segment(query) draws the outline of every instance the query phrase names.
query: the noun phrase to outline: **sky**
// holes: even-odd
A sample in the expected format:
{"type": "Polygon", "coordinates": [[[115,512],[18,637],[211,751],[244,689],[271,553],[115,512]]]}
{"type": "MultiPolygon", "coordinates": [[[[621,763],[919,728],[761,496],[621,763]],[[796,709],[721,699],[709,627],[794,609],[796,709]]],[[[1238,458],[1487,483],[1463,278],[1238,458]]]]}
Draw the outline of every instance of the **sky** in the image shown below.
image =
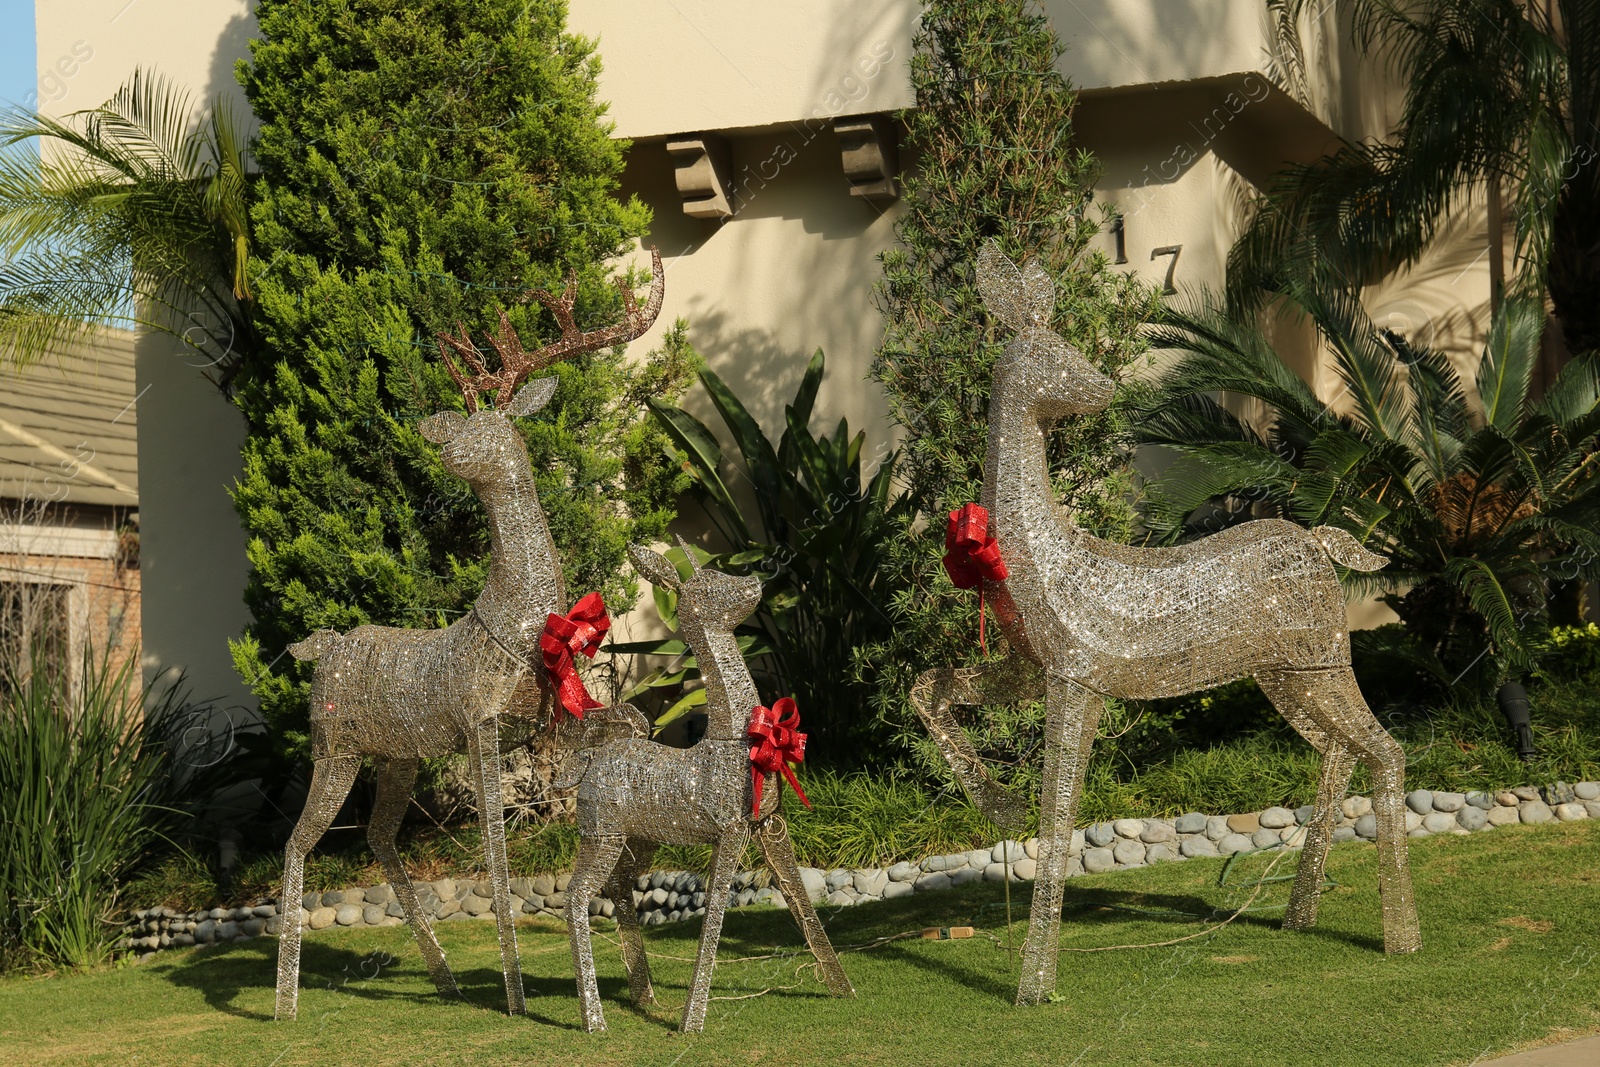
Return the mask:
{"type": "Polygon", "coordinates": [[[28,94],[36,92],[37,82],[34,13],[34,0],[0,0],[0,103],[8,105],[15,103],[28,104],[28,94]]]}

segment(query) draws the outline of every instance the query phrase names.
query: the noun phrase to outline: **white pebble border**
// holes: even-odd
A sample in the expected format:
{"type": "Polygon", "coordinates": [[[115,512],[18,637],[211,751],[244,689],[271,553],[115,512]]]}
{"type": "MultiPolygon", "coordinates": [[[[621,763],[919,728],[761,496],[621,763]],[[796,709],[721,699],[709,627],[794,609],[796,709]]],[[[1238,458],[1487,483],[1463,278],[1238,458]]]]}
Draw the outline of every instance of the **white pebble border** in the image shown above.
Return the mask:
{"type": "MultiPolygon", "coordinates": [[[[1196,857],[1215,857],[1275,847],[1300,848],[1312,809],[1309,805],[1295,810],[1279,807],[1227,817],[1190,813],[1173,818],[1125,819],[1093,824],[1073,833],[1068,875],[1104,872],[1196,857]]],[[[827,870],[800,868],[809,895],[814,903],[846,907],[867,900],[891,899],[978,882],[1031,881],[1035,871],[1037,838],[879,868],[827,870]]],[[[1521,787],[1492,794],[1414,791],[1406,795],[1408,833],[1411,837],[1482,832],[1509,824],[1600,819],[1600,782],[1582,782],[1573,786],[1521,787]]],[[[278,933],[281,917],[277,902],[265,898],[253,905],[185,913],[162,907],[135,911],[116,948],[142,959],[159,949],[218,943],[278,933]]],[[[300,918],[307,928],[398,926],[405,920],[391,887],[385,885],[304,894],[300,918]]],[[[702,915],[706,903],[702,875],[685,871],[656,871],[637,879],[632,902],[645,926],[702,915]]],[[[492,892],[487,880],[444,879],[415,883],[421,904],[435,922],[494,918],[492,892]]],[[[569,874],[511,879],[512,907],[518,915],[563,917],[569,874]]],[[[1370,798],[1352,795],[1341,802],[1333,842],[1375,839],[1376,825],[1370,798]]],[[[734,907],[785,903],[765,871],[736,874],[731,902],[734,907]]],[[[591,916],[613,917],[614,902],[595,898],[590,905],[591,916]]]]}

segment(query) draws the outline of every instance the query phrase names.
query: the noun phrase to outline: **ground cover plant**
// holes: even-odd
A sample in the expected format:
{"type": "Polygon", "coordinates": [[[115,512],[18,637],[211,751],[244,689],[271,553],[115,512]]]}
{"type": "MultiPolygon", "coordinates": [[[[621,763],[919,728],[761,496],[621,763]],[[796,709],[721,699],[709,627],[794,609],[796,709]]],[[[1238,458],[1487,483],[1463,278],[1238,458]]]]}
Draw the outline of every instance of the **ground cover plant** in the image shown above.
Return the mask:
{"type": "MultiPolygon", "coordinates": [[[[1515,1047],[1600,1029],[1600,987],[1593,981],[1600,916],[1591,906],[1600,867],[1600,822],[1578,822],[1418,840],[1411,851],[1425,942],[1420,953],[1394,958],[1381,952],[1373,849],[1356,843],[1334,847],[1318,927],[1295,935],[1277,929],[1288,884],[1249,885],[1268,871],[1266,853],[1232,865],[1205,859],[1068,882],[1058,1001],[1017,1010],[1003,887],[985,885],[822,912],[859,997],[834,1001],[809,973],[809,956],[786,911],[745,908],[728,916],[705,1034],[676,1035],[699,924],[690,922],[646,929],[659,1003],[642,1013],[628,1008],[620,953],[604,920],[595,955],[611,1028],[604,1036],[581,1032],[566,933],[556,922],[524,921],[519,933],[530,1015],[512,1019],[497,1009],[502,989],[492,923],[449,922],[437,928],[466,994],[462,1002],[439,1000],[404,928],[316,933],[306,940],[301,1021],[290,1026],[272,1022],[273,939],[162,953],[149,963],[54,980],[0,980],[0,1058],[30,1064],[271,1062],[277,1065],[410,1061],[423,1049],[430,1061],[522,1065],[536,1059],[599,1065],[679,1061],[840,1065],[1012,1063],[1258,1067],[1464,1064],[1515,1047]],[[900,937],[926,926],[977,926],[970,941],[900,937]],[[1079,951],[1180,940],[1154,948],[1079,951]]],[[[1012,893],[1009,939],[1016,946],[1025,930],[1026,895],[1012,893]]]]}

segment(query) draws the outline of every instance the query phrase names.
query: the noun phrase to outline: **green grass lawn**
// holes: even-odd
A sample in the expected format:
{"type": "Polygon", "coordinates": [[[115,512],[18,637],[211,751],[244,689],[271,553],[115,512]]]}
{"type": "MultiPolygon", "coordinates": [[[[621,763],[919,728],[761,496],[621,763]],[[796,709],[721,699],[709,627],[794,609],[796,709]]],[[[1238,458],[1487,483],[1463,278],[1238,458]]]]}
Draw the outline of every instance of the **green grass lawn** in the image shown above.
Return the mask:
{"type": "MultiPolygon", "coordinates": [[[[311,934],[305,942],[300,1019],[287,1025],[272,1021],[275,940],[162,953],[149,963],[80,975],[0,981],[0,1063],[11,1064],[587,1064],[1042,1064],[1401,1065],[1466,1064],[1483,1054],[1600,1029],[1600,821],[1418,839],[1411,850],[1426,947],[1413,957],[1387,957],[1380,950],[1374,848],[1355,843],[1334,848],[1319,928],[1295,935],[1278,930],[1278,910],[1254,911],[1185,943],[1158,948],[1061,954],[1058,1003],[1018,1010],[1001,887],[989,885],[825,912],[831,938],[842,948],[922,926],[976,924],[979,937],[953,941],[900,940],[842,957],[859,997],[831,1000],[798,957],[739,961],[803,944],[785,911],[749,908],[729,915],[705,1033],[676,1034],[698,923],[648,929],[660,1005],[646,1013],[631,1009],[613,935],[597,939],[598,967],[610,1032],[581,1032],[564,928],[529,922],[519,929],[530,1015],[506,1017],[492,924],[440,923],[439,934],[467,997],[448,1003],[435,996],[406,928],[311,934]]],[[[1251,890],[1217,884],[1223,861],[1196,861],[1070,881],[1062,935],[1063,949],[1164,941],[1207,930],[1216,923],[1167,914],[1238,908],[1251,890]]],[[[1028,886],[1014,894],[1013,939],[1021,943],[1028,886]]],[[[1254,878],[1267,861],[1255,857],[1229,872],[1231,882],[1254,878]]],[[[1265,888],[1255,905],[1283,903],[1288,891],[1282,883],[1265,888]]]]}

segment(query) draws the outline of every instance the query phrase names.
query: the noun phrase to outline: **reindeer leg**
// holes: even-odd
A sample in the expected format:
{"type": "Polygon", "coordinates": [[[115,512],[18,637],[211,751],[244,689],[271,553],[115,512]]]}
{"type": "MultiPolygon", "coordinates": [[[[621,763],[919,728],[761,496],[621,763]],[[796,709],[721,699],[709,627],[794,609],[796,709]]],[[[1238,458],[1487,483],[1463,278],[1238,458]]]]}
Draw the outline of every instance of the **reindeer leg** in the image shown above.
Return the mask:
{"type": "Polygon", "coordinates": [[[775,812],[759,822],[755,829],[755,836],[769,868],[777,879],[792,914],[816,960],[824,981],[833,995],[843,997],[854,996],[855,992],[844,971],[808,896],[799,872],[786,822],[781,815],[775,812]]]}
{"type": "Polygon", "coordinates": [[[1363,699],[1351,669],[1346,667],[1297,673],[1312,716],[1323,730],[1346,746],[1372,771],[1374,811],[1377,823],[1380,891],[1385,952],[1407,954],[1421,947],[1414,893],[1409,871],[1404,800],[1405,753],[1379,723],[1363,699]]]}
{"type": "Polygon", "coordinates": [[[1258,683],[1280,714],[1322,754],[1322,772],[1312,816],[1306,825],[1304,844],[1283,926],[1285,930],[1307,929],[1315,925],[1324,879],[1327,853],[1339,804],[1347,794],[1355,763],[1348,747],[1337,735],[1324,731],[1315,720],[1314,707],[1307,699],[1305,680],[1298,672],[1265,672],[1257,677],[1258,683]]]}
{"type": "Polygon", "coordinates": [[[504,806],[502,796],[497,720],[491,716],[468,735],[469,756],[477,777],[479,810],[485,854],[492,888],[509,1014],[517,1015],[525,1012],[525,1002],[511,901],[504,829],[504,806]]]}
{"type": "Polygon", "coordinates": [[[1048,686],[1048,715],[1044,738],[1044,759],[1037,869],[1029,929],[1024,947],[1017,1004],[1040,1004],[1055,988],[1062,901],[1077,802],[1083,786],[1089,754],[1104,706],[1097,696],[1071,682],[1050,678],[1048,686]]]}
{"type": "Polygon", "coordinates": [[[724,829],[714,848],[711,871],[706,891],[707,901],[701,937],[689,995],[680,1027],[682,1032],[698,1032],[703,1029],[718,944],[735,870],[741,858],[749,836],[749,824],[742,816],[738,821],[724,829]]]}
{"type": "Polygon", "coordinates": [[[1011,703],[1044,695],[1038,670],[1026,661],[1013,658],[999,664],[975,668],[942,668],[922,673],[910,692],[911,704],[972,802],[992,821],[1006,830],[1019,831],[1026,825],[1029,802],[993,780],[951,711],[952,706],[987,702],[1011,703]]]}
{"type": "Polygon", "coordinates": [[[594,967],[588,911],[589,900],[612,873],[624,846],[625,838],[617,833],[581,838],[574,872],[568,886],[566,911],[571,949],[577,981],[582,1019],[586,1030],[590,1032],[606,1030],[594,967]]]}
{"type": "Polygon", "coordinates": [[[655,1003],[650,969],[642,938],[637,909],[634,904],[632,894],[637,877],[649,868],[657,849],[656,843],[630,837],[626,842],[622,858],[618,863],[608,884],[607,895],[613,901],[624,963],[629,979],[630,991],[635,1006],[647,1006],[655,1003]]]}
{"type": "Polygon", "coordinates": [[[418,759],[390,760],[379,765],[376,798],[368,832],[369,844],[382,866],[416,940],[428,971],[439,994],[459,997],[459,990],[425,913],[420,907],[415,890],[396,848],[398,832],[413,790],[419,767],[418,759]]]}
{"type": "Polygon", "coordinates": [[[355,780],[360,764],[360,756],[328,756],[315,761],[312,780],[302,814],[286,846],[283,885],[280,901],[280,924],[275,1019],[293,1020],[297,1012],[300,950],[302,933],[300,914],[304,884],[303,860],[328,829],[355,780]]]}

